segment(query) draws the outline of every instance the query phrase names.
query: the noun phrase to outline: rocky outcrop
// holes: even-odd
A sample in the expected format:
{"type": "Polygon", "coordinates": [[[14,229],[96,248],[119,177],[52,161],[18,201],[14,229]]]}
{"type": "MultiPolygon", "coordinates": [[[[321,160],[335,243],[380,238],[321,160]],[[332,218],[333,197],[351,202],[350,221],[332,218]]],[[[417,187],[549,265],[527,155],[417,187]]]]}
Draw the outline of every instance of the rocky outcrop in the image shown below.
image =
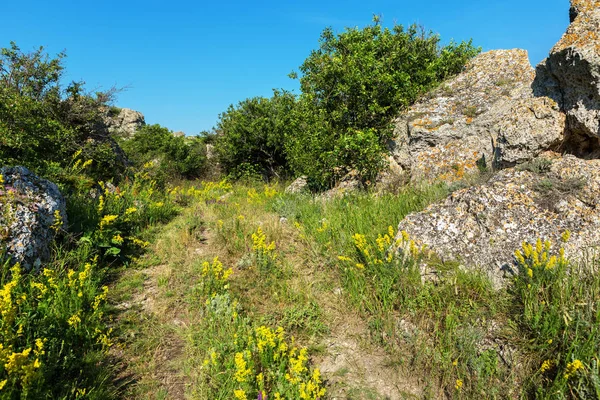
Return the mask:
{"type": "Polygon", "coordinates": [[[285,193],[294,194],[309,192],[308,185],[307,177],[306,176],[302,176],[297,178],[285,189],[285,193]]]}
{"type": "Polygon", "coordinates": [[[399,231],[404,230],[418,242],[426,245],[443,258],[457,260],[469,268],[477,266],[485,269],[497,284],[502,284],[505,272],[513,272],[513,253],[523,241],[534,242],[539,238],[558,244],[563,231],[573,232],[565,248],[567,255],[577,260],[590,248],[600,246],[600,91],[600,1],[572,0],[570,12],[571,25],[545,61],[536,68],[534,80],[524,52],[517,50],[484,53],[473,60],[466,70],[411,108],[398,120],[396,139],[393,144],[394,160],[413,179],[454,181],[478,166],[491,164],[496,169],[503,169],[487,182],[455,192],[443,202],[432,205],[423,212],[410,215],[399,224],[399,231]],[[506,91],[498,92],[508,81],[512,84],[506,91]],[[464,104],[473,104],[466,114],[464,104]]]}
{"type": "Polygon", "coordinates": [[[534,71],[529,62],[527,52],[523,50],[497,50],[481,54],[470,62],[462,73],[443,84],[425,98],[415,104],[397,119],[393,142],[390,146],[395,163],[404,171],[409,173],[413,180],[441,180],[452,182],[483,167],[490,168],[493,164],[508,165],[532,158],[543,151],[558,144],[562,138],[561,115],[555,102],[549,99],[533,99],[531,84],[534,78],[534,71]]]}
{"type": "Polygon", "coordinates": [[[66,226],[67,218],[65,200],[58,188],[54,183],[38,177],[24,167],[0,168],[0,173],[3,181],[0,185],[0,246],[13,262],[19,262],[26,270],[37,269],[50,253],[50,246],[57,232],[66,226]]]}
{"type": "Polygon", "coordinates": [[[590,248],[600,245],[600,160],[583,160],[570,155],[564,156],[549,152],[522,166],[501,171],[486,183],[457,191],[441,203],[432,205],[422,212],[410,215],[399,224],[399,231],[405,231],[420,244],[424,244],[437,254],[447,260],[457,260],[467,267],[482,267],[497,285],[502,285],[504,274],[513,272],[514,251],[525,241],[533,243],[539,238],[559,244],[561,235],[568,229],[572,236],[565,246],[567,256],[577,258],[590,248]]]}
{"type": "Polygon", "coordinates": [[[120,109],[116,109],[109,110],[105,119],[105,123],[108,129],[109,133],[120,135],[126,138],[129,138],[133,136],[137,130],[146,125],[144,115],[140,112],[125,108],[120,109]]]}
{"type": "Polygon", "coordinates": [[[548,58],[537,67],[537,73],[533,88],[536,95],[542,95],[552,97],[566,114],[566,131],[568,136],[565,145],[565,150],[581,156],[597,158],[600,154],[600,1],[584,0],[571,0],[570,18],[572,22],[560,40],[552,49],[548,58]]]}
{"type": "Polygon", "coordinates": [[[494,107],[478,125],[486,127],[495,141],[494,168],[504,168],[516,165],[530,160],[545,150],[558,149],[564,139],[565,123],[565,115],[561,113],[557,103],[553,99],[546,97],[537,97],[518,100],[500,104],[494,107]]]}

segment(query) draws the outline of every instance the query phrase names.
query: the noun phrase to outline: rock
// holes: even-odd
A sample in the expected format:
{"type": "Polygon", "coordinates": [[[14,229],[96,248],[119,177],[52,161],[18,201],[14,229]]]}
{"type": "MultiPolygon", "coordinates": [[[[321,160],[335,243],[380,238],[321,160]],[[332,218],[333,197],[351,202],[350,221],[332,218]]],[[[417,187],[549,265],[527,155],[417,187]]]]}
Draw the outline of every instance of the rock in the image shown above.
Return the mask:
{"type": "Polygon", "coordinates": [[[491,166],[494,160],[496,133],[490,129],[512,112],[510,108],[512,103],[532,98],[531,82],[534,78],[534,71],[529,62],[527,52],[523,50],[495,50],[478,55],[467,65],[462,73],[446,82],[415,104],[406,112],[397,119],[393,143],[390,144],[390,150],[397,164],[405,171],[410,172],[412,180],[442,180],[450,182],[460,179],[466,174],[476,172],[478,168],[491,166]]]}
{"type": "Polygon", "coordinates": [[[420,245],[424,244],[444,259],[458,260],[467,268],[482,268],[497,286],[503,285],[506,274],[514,273],[514,251],[519,248],[524,240],[533,243],[539,238],[552,241],[555,249],[560,243],[560,237],[567,229],[572,233],[571,238],[565,246],[566,254],[574,259],[581,257],[592,247],[600,246],[600,160],[583,160],[570,155],[562,156],[552,152],[547,152],[528,164],[498,172],[491,180],[483,184],[454,192],[445,201],[429,206],[425,211],[408,215],[399,225],[399,232],[405,231],[420,245]]]}
{"type": "Polygon", "coordinates": [[[539,97],[512,101],[507,104],[499,104],[492,109],[484,120],[491,135],[495,140],[494,168],[507,168],[530,160],[545,150],[558,150],[562,142],[565,128],[565,115],[561,113],[558,105],[553,99],[546,97],[539,97]]]}
{"type": "Polygon", "coordinates": [[[561,108],[566,114],[566,126],[567,142],[565,148],[569,152],[588,157],[599,157],[600,151],[600,1],[588,0],[571,0],[570,18],[571,23],[566,32],[557,44],[552,49],[548,58],[537,66],[537,73],[533,88],[536,95],[542,95],[551,97],[558,102],[561,108]]]}
{"type": "Polygon", "coordinates": [[[294,194],[308,192],[308,186],[307,177],[305,176],[301,176],[296,179],[285,189],[285,193],[294,194]]]}
{"type": "Polygon", "coordinates": [[[364,189],[364,186],[357,171],[353,170],[343,176],[341,180],[337,183],[335,187],[321,194],[321,198],[322,197],[326,199],[343,196],[347,194],[356,192],[364,189]]]}
{"type": "Polygon", "coordinates": [[[105,123],[108,129],[109,133],[114,134],[121,135],[126,138],[131,138],[137,130],[146,125],[144,116],[142,113],[126,108],[122,108],[117,112],[113,109],[108,111],[105,119],[105,123]]]}
{"type": "Polygon", "coordinates": [[[173,132],[172,136],[173,135],[175,137],[184,137],[186,136],[184,132],[180,131],[176,132],[173,132]]]}
{"type": "Polygon", "coordinates": [[[19,262],[26,270],[37,269],[50,256],[50,246],[55,236],[56,231],[67,224],[66,203],[56,184],[40,178],[24,167],[17,166],[12,168],[6,167],[0,168],[0,173],[3,177],[4,183],[0,185],[0,246],[5,249],[12,262],[19,262]]]}

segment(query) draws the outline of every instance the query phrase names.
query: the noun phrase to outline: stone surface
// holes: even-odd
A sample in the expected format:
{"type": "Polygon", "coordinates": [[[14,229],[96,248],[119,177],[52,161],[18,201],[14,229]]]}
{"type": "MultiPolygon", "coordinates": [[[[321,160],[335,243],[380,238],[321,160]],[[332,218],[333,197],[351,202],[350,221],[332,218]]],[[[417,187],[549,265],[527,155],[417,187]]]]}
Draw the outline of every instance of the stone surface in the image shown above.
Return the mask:
{"type": "Polygon", "coordinates": [[[572,0],[570,13],[571,23],[566,32],[551,51],[549,57],[538,66],[536,77],[533,88],[536,95],[542,95],[551,97],[558,102],[562,109],[566,114],[566,130],[568,135],[567,150],[578,155],[596,157],[600,155],[599,149],[600,129],[600,1],[582,0],[572,0]]]}
{"type": "Polygon", "coordinates": [[[126,108],[122,108],[118,113],[114,114],[108,113],[105,122],[109,132],[112,134],[117,134],[129,138],[133,136],[137,130],[146,125],[144,115],[137,111],[126,108]]]}
{"type": "Polygon", "coordinates": [[[577,259],[588,249],[600,245],[600,160],[583,160],[570,155],[564,156],[548,151],[528,164],[500,171],[488,182],[455,192],[444,201],[430,206],[422,212],[409,215],[399,225],[399,232],[404,230],[419,244],[425,244],[444,260],[459,260],[466,268],[483,268],[497,285],[502,285],[506,273],[514,272],[514,252],[524,240],[533,243],[539,238],[558,244],[562,233],[568,229],[572,234],[565,248],[567,256],[577,259]]]}
{"type": "Polygon", "coordinates": [[[309,191],[308,187],[307,178],[306,176],[301,176],[293,181],[285,190],[285,193],[289,193],[293,194],[307,192],[309,191]]]}
{"type": "Polygon", "coordinates": [[[64,198],[55,184],[47,180],[40,178],[24,167],[2,167],[0,171],[3,177],[4,183],[0,185],[0,246],[7,251],[7,255],[15,262],[19,262],[26,270],[37,269],[50,253],[50,245],[55,237],[56,229],[51,228],[56,222],[56,211],[64,228],[67,223],[66,206],[64,198]]]}
{"type": "MultiPolygon", "coordinates": [[[[534,78],[534,71],[529,62],[527,52],[523,50],[495,50],[478,55],[468,64],[463,72],[443,84],[414,105],[397,119],[393,142],[389,145],[395,161],[403,170],[409,172],[413,180],[442,180],[451,182],[460,179],[466,174],[477,171],[478,167],[491,166],[494,161],[497,132],[491,129],[514,111],[513,103],[523,101],[532,97],[531,84],[534,78]]],[[[521,126],[527,126],[529,122],[523,122],[521,126]]]]}
{"type": "Polygon", "coordinates": [[[173,136],[176,137],[185,137],[185,133],[181,131],[177,131],[179,132],[173,132],[173,136]]]}
{"type": "Polygon", "coordinates": [[[321,196],[324,198],[330,198],[339,197],[362,190],[364,186],[357,171],[352,170],[341,178],[341,180],[337,183],[335,187],[325,192],[321,196]]]}
{"type": "Polygon", "coordinates": [[[536,97],[497,104],[478,124],[487,128],[495,141],[494,168],[505,168],[528,161],[546,150],[557,150],[563,141],[565,128],[565,115],[561,113],[558,105],[553,99],[546,97],[536,97]]]}

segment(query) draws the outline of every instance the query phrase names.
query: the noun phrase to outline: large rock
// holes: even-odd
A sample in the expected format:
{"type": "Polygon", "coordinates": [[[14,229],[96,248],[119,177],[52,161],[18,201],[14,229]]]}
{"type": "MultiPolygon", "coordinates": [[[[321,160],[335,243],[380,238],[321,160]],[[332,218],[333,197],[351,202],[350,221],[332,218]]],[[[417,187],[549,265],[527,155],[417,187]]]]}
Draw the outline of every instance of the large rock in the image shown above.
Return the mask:
{"type": "Polygon", "coordinates": [[[563,137],[564,119],[555,101],[548,98],[533,98],[531,87],[534,77],[534,73],[525,50],[497,50],[478,55],[466,66],[465,71],[446,82],[412,107],[397,119],[394,139],[390,146],[394,160],[413,180],[442,181],[453,182],[481,168],[510,166],[533,158],[543,151],[558,147],[563,137]]]}
{"type": "Polygon", "coordinates": [[[549,96],[556,100],[567,115],[566,119],[568,139],[566,150],[587,157],[596,157],[600,155],[599,149],[600,129],[600,1],[586,0],[571,0],[571,8],[570,13],[571,23],[566,32],[551,51],[549,57],[537,67],[537,74],[533,87],[536,95],[549,96]]]}
{"type": "Polygon", "coordinates": [[[420,244],[425,244],[442,258],[459,260],[466,267],[484,269],[497,285],[501,285],[506,272],[513,272],[513,255],[524,240],[533,243],[539,238],[559,244],[561,234],[568,229],[572,234],[565,248],[567,256],[578,257],[591,247],[600,246],[600,160],[583,160],[570,155],[564,157],[549,151],[526,165],[501,171],[486,183],[455,192],[443,202],[432,205],[422,212],[409,215],[399,225],[399,231],[405,231],[420,244]]]}
{"type": "Polygon", "coordinates": [[[0,185],[0,247],[5,250],[13,262],[19,262],[26,270],[37,269],[50,253],[50,245],[57,231],[66,225],[67,220],[65,200],[55,183],[40,178],[24,167],[4,167],[0,169],[4,183],[0,185]]]}
{"type": "Polygon", "coordinates": [[[126,138],[130,138],[135,134],[137,130],[146,125],[144,115],[137,111],[126,108],[122,108],[117,111],[113,109],[109,110],[105,122],[110,133],[120,135],[126,138]]]}
{"type": "Polygon", "coordinates": [[[285,189],[285,193],[294,194],[304,193],[309,192],[307,177],[305,176],[301,176],[297,178],[285,189]]]}

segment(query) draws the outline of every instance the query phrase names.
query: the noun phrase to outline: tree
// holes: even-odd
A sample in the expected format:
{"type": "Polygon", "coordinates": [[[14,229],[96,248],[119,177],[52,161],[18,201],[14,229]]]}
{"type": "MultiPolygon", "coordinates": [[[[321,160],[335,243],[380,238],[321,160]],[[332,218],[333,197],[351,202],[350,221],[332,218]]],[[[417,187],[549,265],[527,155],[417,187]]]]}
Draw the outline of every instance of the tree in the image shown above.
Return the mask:
{"type": "Polygon", "coordinates": [[[265,177],[284,176],[289,172],[289,167],[284,149],[285,139],[293,130],[292,112],[295,105],[295,97],[289,92],[275,90],[272,98],[256,97],[244,100],[236,106],[230,105],[227,111],[221,114],[217,126],[216,150],[221,164],[225,172],[235,175],[245,168],[256,170],[265,177]]]}
{"type": "Polygon", "coordinates": [[[203,172],[206,165],[206,145],[203,139],[198,137],[175,137],[170,130],[157,124],[153,125],[147,125],[138,130],[132,138],[127,140],[121,140],[121,146],[135,167],[140,168],[148,162],[155,164],[155,177],[162,181],[175,178],[185,178],[189,179],[198,178],[203,172]]]}
{"type": "MultiPolygon", "coordinates": [[[[414,102],[420,95],[433,88],[445,79],[461,71],[466,62],[481,50],[472,46],[471,41],[440,46],[440,37],[413,25],[405,30],[400,24],[390,29],[381,27],[379,18],[375,18],[374,23],[362,29],[350,28],[337,35],[329,27],[322,32],[319,49],[313,51],[300,67],[300,81],[302,93],[298,109],[297,122],[301,126],[287,145],[290,161],[296,174],[307,174],[315,186],[326,187],[350,169],[357,169],[365,179],[371,179],[382,164],[386,140],[391,137],[393,119],[405,108],[414,102]],[[298,120],[315,121],[317,126],[308,127],[306,123],[298,120]]],[[[292,78],[299,78],[294,72],[292,78]]]]}
{"type": "Polygon", "coordinates": [[[22,164],[41,173],[66,167],[71,161],[71,156],[79,150],[83,151],[82,157],[95,161],[91,169],[97,178],[104,178],[117,172],[125,166],[123,160],[119,160],[118,150],[114,142],[109,138],[103,122],[104,110],[112,99],[115,90],[90,94],[83,92],[83,82],[71,82],[64,90],[60,83],[64,69],[62,64],[65,54],[60,52],[54,59],[45,53],[42,47],[31,53],[25,53],[12,41],[10,47],[0,49],[0,165],[22,164]]]}

